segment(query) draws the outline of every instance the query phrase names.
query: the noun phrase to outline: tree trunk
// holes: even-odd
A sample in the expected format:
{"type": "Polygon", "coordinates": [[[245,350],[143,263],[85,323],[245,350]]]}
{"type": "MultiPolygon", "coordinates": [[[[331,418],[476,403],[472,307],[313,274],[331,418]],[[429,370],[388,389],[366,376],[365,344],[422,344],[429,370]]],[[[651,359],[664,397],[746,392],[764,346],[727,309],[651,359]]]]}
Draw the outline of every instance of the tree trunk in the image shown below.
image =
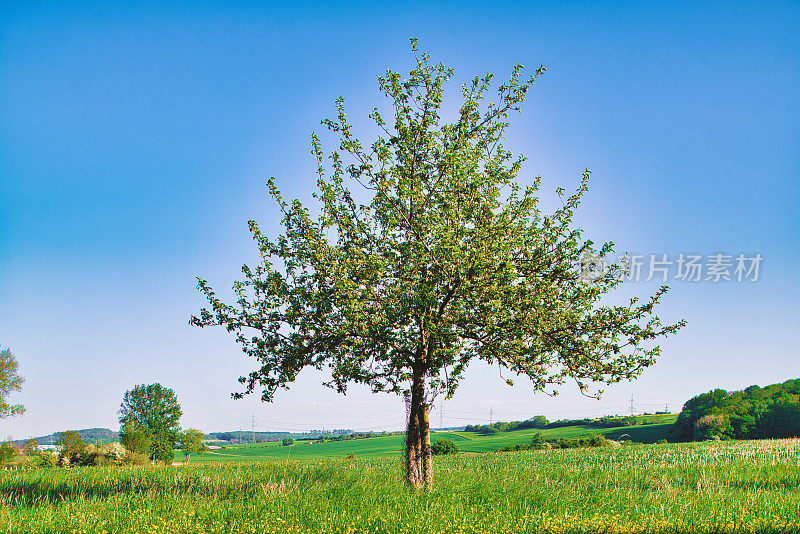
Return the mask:
{"type": "Polygon", "coordinates": [[[415,367],[413,376],[410,412],[406,440],[406,474],[407,482],[411,487],[428,491],[433,488],[432,459],[431,455],[429,418],[428,407],[425,401],[425,388],[424,371],[415,367]]]}

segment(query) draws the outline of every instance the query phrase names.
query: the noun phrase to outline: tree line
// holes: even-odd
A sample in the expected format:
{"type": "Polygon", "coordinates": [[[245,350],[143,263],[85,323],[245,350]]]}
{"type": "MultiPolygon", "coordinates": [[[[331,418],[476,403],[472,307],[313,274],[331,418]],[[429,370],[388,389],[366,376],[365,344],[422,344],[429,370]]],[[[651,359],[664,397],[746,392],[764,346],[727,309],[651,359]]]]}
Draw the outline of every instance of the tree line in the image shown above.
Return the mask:
{"type": "MultiPolygon", "coordinates": [[[[499,422],[488,425],[466,425],[463,431],[478,433],[484,435],[490,435],[503,432],[526,429],[550,429],[574,426],[587,426],[595,428],[610,428],[634,426],[643,424],[642,419],[632,416],[613,416],[609,415],[598,418],[565,419],[549,422],[545,416],[538,415],[523,421],[499,422]]],[[[663,412],[655,412],[659,414],[663,412]]]]}
{"type": "Polygon", "coordinates": [[[488,425],[465,425],[464,432],[474,432],[485,435],[490,435],[502,432],[517,430],[537,428],[545,428],[548,424],[548,420],[541,414],[523,421],[498,422],[488,425]]]}
{"type": "Polygon", "coordinates": [[[671,431],[671,440],[676,441],[696,441],[712,439],[748,439],[787,438],[800,436],[800,379],[794,379],[782,383],[761,387],[754,385],[740,391],[729,392],[723,389],[716,389],[696,396],[685,403],[681,412],[671,431]]]}

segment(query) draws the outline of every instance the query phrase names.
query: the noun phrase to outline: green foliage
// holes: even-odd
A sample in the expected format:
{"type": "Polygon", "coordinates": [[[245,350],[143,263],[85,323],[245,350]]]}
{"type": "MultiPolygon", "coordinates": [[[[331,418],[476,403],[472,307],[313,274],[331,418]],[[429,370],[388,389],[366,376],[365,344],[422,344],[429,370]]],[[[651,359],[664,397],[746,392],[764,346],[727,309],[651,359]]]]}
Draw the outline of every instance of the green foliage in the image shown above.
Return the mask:
{"type": "Polygon", "coordinates": [[[0,465],[7,465],[13,459],[17,452],[10,439],[0,445],[0,465]]]}
{"type": "Polygon", "coordinates": [[[539,434],[533,437],[529,444],[518,444],[514,446],[507,446],[498,450],[503,452],[524,450],[561,449],[600,447],[610,446],[610,442],[601,436],[595,436],[584,438],[576,438],[572,439],[566,438],[548,438],[539,434]]]}
{"type": "MultiPolygon", "coordinates": [[[[243,267],[245,279],[234,284],[237,300],[232,306],[219,300],[205,279],[197,283],[212,305],[190,321],[196,326],[224,326],[234,333],[245,352],[263,364],[242,381],[248,393],[261,385],[263,400],[271,400],[276,390],[290,383],[303,367],[330,365],[334,374],[330,385],[343,392],[348,382],[366,383],[375,390],[411,394],[407,387],[413,361],[422,361],[428,385],[453,393],[470,358],[481,358],[532,379],[536,390],[573,378],[584,391],[590,382],[631,380],[653,362],[659,347],[643,348],[644,343],[673,332],[683,324],[663,327],[652,312],[666,287],[642,305],[599,306],[600,298],[620,283],[619,265],[592,281],[583,280],[574,269],[588,252],[606,258],[614,249],[610,242],[597,249],[572,223],[573,214],[589,184],[587,171],[576,194],[564,197],[564,205],[552,214],[542,214],[538,207],[538,181],[522,190],[516,180],[524,158],[515,157],[501,146],[509,112],[518,111],[528,91],[543,69],[524,79],[522,65],[515,66],[510,81],[499,87],[499,101],[481,110],[493,76],[476,77],[463,88],[464,101],[456,124],[440,124],[443,88],[453,71],[422,54],[408,80],[391,71],[379,79],[381,90],[391,101],[395,113],[393,128],[368,145],[356,139],[339,99],[337,119],[322,122],[340,138],[341,150],[330,153],[333,169],[328,173],[320,140],[312,135],[318,165],[320,216],[315,221],[299,201],[285,202],[272,181],[269,189],[282,211],[285,234],[274,241],[262,234],[254,220],[249,223],[263,261],[255,268],[243,267]],[[361,184],[374,195],[368,205],[357,204],[347,186],[361,184]]],[[[381,128],[387,125],[376,108],[370,115],[381,128]]]]}
{"type": "Polygon", "coordinates": [[[671,432],[672,440],[685,441],[715,439],[746,439],[800,437],[800,378],[765,387],[751,386],[741,391],[728,392],[719,388],[697,396],[686,402],[671,432]]]}
{"type": "Polygon", "coordinates": [[[182,412],[174,391],[157,383],[149,385],[138,385],[125,393],[119,412],[119,419],[121,427],[120,439],[129,451],[146,455],[153,461],[171,462],[174,457],[174,447],[179,438],[179,422],[182,412]]]}
{"type": "Polygon", "coordinates": [[[24,379],[18,375],[19,364],[9,348],[0,350],[0,418],[5,418],[11,416],[22,414],[25,408],[19,404],[14,405],[10,404],[8,399],[11,392],[21,390],[24,379]]]}
{"type": "Polygon", "coordinates": [[[646,417],[633,417],[605,416],[601,418],[570,419],[561,420],[549,423],[544,416],[537,416],[526,421],[498,422],[491,425],[466,425],[465,432],[475,432],[485,435],[491,435],[500,432],[505,432],[531,428],[560,428],[572,426],[587,426],[597,428],[609,428],[633,426],[644,424],[646,417]]]}
{"type": "Polygon", "coordinates": [[[289,446],[293,445],[294,441],[294,439],[292,438],[284,438],[282,441],[282,445],[285,446],[289,446]]]}
{"type": "Polygon", "coordinates": [[[120,432],[120,437],[121,441],[128,451],[149,455],[152,443],[151,434],[147,428],[143,426],[137,426],[131,422],[127,422],[120,432]]]}
{"type": "Polygon", "coordinates": [[[59,458],[57,454],[53,452],[48,450],[44,450],[39,454],[37,463],[38,467],[52,468],[58,466],[59,458]]]}
{"type": "Polygon", "coordinates": [[[518,427],[521,428],[545,428],[549,423],[546,417],[542,415],[538,415],[521,423],[518,427]]]}
{"type": "Polygon", "coordinates": [[[42,454],[43,458],[38,462],[43,466],[51,466],[55,463],[64,467],[77,466],[96,467],[123,464],[124,448],[118,443],[112,443],[98,446],[94,444],[88,444],[84,442],[77,431],[66,431],[59,434],[57,444],[61,448],[57,461],[53,462],[46,450],[42,454]]]}
{"type": "Polygon", "coordinates": [[[60,448],[60,462],[70,465],[80,463],[80,459],[85,451],[87,446],[76,431],[69,431],[61,432],[56,443],[60,448]]]}
{"type": "Polygon", "coordinates": [[[432,455],[443,455],[456,454],[459,452],[459,448],[453,440],[444,438],[440,438],[431,447],[432,455]]]}

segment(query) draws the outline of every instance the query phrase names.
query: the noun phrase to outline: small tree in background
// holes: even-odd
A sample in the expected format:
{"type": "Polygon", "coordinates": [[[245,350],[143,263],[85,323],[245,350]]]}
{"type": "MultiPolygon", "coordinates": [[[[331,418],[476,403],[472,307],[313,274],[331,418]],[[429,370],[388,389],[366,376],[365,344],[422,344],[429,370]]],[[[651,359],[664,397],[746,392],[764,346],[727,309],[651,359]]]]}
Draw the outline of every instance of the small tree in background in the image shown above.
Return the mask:
{"type": "Polygon", "coordinates": [[[299,200],[285,201],[271,178],[267,187],[283,214],[284,233],[273,240],[262,233],[254,220],[248,222],[262,259],[256,267],[242,266],[244,279],[233,284],[235,299],[229,304],[218,298],[208,282],[198,277],[198,287],[211,305],[189,321],[196,326],[223,326],[260,365],[241,381],[247,394],[261,388],[263,401],[273,401],[276,390],[288,387],[304,367],[329,368],[333,378],[326,384],[344,394],[349,383],[365,384],[375,392],[389,392],[408,398],[409,413],[406,437],[406,479],[413,488],[433,488],[429,412],[437,393],[452,397],[470,360],[478,359],[531,380],[534,390],[555,393],[555,387],[573,379],[583,394],[600,396],[595,384],[634,379],[660,354],[654,340],[677,331],[683,323],[664,327],[653,312],[667,286],[643,303],[635,299],[620,307],[602,303],[605,295],[621,284],[621,265],[583,275],[576,268],[588,259],[605,262],[614,249],[609,241],[598,248],[573,225],[573,215],[588,187],[589,171],[584,173],[577,192],[569,196],[559,187],[562,206],[549,215],[541,212],[538,201],[539,176],[523,189],[516,180],[525,158],[513,156],[502,144],[509,114],[517,111],[542,68],[525,78],[521,64],[514,67],[509,81],[499,86],[496,102],[486,102],[493,75],[478,76],[462,87],[463,102],[454,122],[446,123],[441,116],[445,86],[453,70],[417,52],[416,40],[411,40],[416,65],[407,78],[391,70],[378,79],[381,93],[388,98],[393,117],[386,121],[376,107],[369,113],[382,133],[371,142],[357,139],[340,98],[337,102],[337,118],[323,122],[338,139],[332,152],[325,155],[320,139],[313,133],[320,214],[315,219],[299,200]],[[350,188],[359,188],[369,199],[361,204],[350,188]]]}
{"type": "Polygon", "coordinates": [[[282,445],[285,446],[289,446],[293,445],[294,441],[293,438],[284,438],[282,441],[282,445]]]}
{"type": "Polygon", "coordinates": [[[60,457],[62,460],[66,458],[69,464],[73,464],[77,463],[81,455],[86,449],[87,445],[80,436],[77,431],[71,430],[70,431],[60,432],[56,445],[60,447],[60,457]]]}
{"type": "Polygon", "coordinates": [[[24,413],[24,407],[20,404],[13,405],[9,403],[8,398],[11,392],[21,390],[24,379],[18,375],[19,366],[17,361],[9,348],[0,351],[0,418],[4,418],[24,413]]]}
{"type": "Polygon", "coordinates": [[[11,438],[8,438],[8,440],[0,445],[0,465],[5,465],[9,464],[16,454],[17,452],[15,447],[13,446],[11,438]]]}
{"type": "Polygon", "coordinates": [[[119,421],[121,426],[120,439],[129,451],[148,455],[152,464],[156,461],[171,462],[174,457],[174,449],[179,437],[179,422],[182,412],[174,391],[159,384],[138,385],[125,393],[119,411],[119,421]]]}
{"type": "Polygon", "coordinates": [[[34,439],[28,439],[24,444],[23,449],[23,453],[27,456],[31,457],[37,455],[39,452],[38,442],[34,439]]]}
{"type": "Polygon", "coordinates": [[[180,437],[180,447],[185,457],[185,461],[188,462],[192,453],[197,453],[201,456],[207,449],[207,448],[204,442],[205,434],[197,429],[191,428],[182,433],[180,437]]]}
{"type": "Polygon", "coordinates": [[[538,415],[526,421],[528,428],[545,428],[549,423],[545,416],[541,415],[538,415]]]}

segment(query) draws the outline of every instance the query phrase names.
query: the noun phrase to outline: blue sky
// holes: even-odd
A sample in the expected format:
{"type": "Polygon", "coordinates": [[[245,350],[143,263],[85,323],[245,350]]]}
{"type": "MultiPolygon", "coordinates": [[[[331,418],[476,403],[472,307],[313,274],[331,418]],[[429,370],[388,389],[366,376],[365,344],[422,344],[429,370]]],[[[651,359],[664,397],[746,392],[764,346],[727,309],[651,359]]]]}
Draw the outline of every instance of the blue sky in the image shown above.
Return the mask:
{"type": "MultiPolygon", "coordinates": [[[[272,405],[228,399],[238,376],[253,367],[226,333],[190,328],[187,319],[204,304],[193,279],[201,274],[223,293],[255,253],[245,222],[252,216],[269,232],[278,232],[276,208],[265,196],[265,181],[273,175],[286,196],[308,200],[315,182],[308,138],[342,95],[356,124],[369,132],[366,114],[381,102],[375,78],[387,68],[407,72],[411,65],[408,38],[416,35],[423,49],[455,68],[456,84],[487,70],[503,80],[515,63],[549,67],[510,130],[506,146],[529,157],[520,180],[542,174],[545,206],[552,206],[555,187],[575,187],[585,166],[593,171],[593,182],[578,220],[595,241],[614,240],[618,249],[645,254],[760,254],[764,257],[758,282],[673,282],[660,314],[667,322],[686,318],[689,326],[663,346],[662,359],[637,382],[613,387],[600,403],[581,398],[570,384],[555,399],[532,394],[523,383],[508,389],[493,369],[474,364],[456,397],[444,406],[443,423],[449,426],[494,419],[518,419],[541,413],[553,418],[624,412],[632,394],[641,410],[676,409],[692,395],[719,386],[733,389],[800,377],[798,301],[800,297],[800,89],[800,5],[793,3],[533,3],[508,4],[472,3],[208,3],[149,5],[11,2],[0,7],[0,344],[13,349],[27,382],[15,398],[29,409],[23,417],[0,421],[0,435],[20,438],[68,428],[117,427],[116,411],[126,388],[156,381],[175,389],[184,408],[183,424],[208,431],[240,428],[254,415],[260,430],[332,427],[388,429],[401,427],[405,411],[400,400],[356,390],[345,398],[319,386],[323,377],[308,371],[272,405]]],[[[647,296],[654,283],[629,283],[623,292],[647,296]]]]}

